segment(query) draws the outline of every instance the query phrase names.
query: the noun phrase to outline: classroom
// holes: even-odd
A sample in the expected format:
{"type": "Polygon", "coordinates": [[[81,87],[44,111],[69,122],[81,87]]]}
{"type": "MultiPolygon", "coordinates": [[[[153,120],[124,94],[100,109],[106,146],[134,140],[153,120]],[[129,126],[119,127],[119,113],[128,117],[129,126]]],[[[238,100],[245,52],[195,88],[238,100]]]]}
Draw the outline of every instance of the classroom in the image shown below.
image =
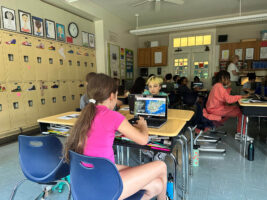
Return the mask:
{"type": "Polygon", "coordinates": [[[266,200],[267,157],[267,0],[197,0],[22,0],[2,0],[0,6],[0,200],[123,200],[266,200]]]}

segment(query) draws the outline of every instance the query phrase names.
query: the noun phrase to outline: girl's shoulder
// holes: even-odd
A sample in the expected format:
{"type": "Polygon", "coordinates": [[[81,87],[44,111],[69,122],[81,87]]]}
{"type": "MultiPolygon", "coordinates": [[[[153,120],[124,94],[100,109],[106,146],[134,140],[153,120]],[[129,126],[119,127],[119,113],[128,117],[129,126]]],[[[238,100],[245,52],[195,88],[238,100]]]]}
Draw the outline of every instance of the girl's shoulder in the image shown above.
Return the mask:
{"type": "Polygon", "coordinates": [[[146,90],[142,93],[145,95],[149,95],[150,94],[149,90],[146,90]]]}
{"type": "Polygon", "coordinates": [[[168,96],[167,93],[163,92],[160,92],[159,95],[162,96],[168,96]]]}

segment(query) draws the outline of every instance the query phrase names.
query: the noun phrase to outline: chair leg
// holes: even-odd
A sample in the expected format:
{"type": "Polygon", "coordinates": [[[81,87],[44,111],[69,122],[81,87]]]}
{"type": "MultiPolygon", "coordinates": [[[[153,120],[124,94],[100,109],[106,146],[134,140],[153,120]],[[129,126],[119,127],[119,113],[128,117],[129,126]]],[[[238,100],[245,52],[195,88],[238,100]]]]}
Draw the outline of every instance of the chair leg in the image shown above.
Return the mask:
{"type": "Polygon", "coordinates": [[[13,200],[19,186],[27,180],[28,179],[24,179],[19,182],[17,184],[14,188],[10,197],[10,200],[13,200]]]}
{"type": "Polygon", "coordinates": [[[65,183],[67,186],[69,190],[68,196],[68,200],[72,199],[71,198],[71,188],[69,183],[67,182],[69,181],[61,180],[56,181],[59,183],[65,183]]]}

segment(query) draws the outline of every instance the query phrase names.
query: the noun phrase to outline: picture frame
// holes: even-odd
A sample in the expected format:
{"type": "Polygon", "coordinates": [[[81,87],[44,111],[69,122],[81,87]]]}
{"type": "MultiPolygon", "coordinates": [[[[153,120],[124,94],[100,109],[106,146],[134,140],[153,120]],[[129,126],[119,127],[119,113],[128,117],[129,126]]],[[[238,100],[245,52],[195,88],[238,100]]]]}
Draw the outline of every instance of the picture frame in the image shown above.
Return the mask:
{"type": "Polygon", "coordinates": [[[34,36],[40,37],[44,37],[44,20],[41,18],[34,16],[32,16],[33,33],[34,36]]]}
{"type": "Polygon", "coordinates": [[[65,26],[61,24],[56,23],[56,28],[57,40],[60,41],[64,41],[64,43],[66,39],[65,30],[65,26]]]}
{"type": "Polygon", "coordinates": [[[89,47],[89,33],[82,31],[82,45],[86,47],[89,47]]]}
{"type": "Polygon", "coordinates": [[[2,6],[1,8],[2,14],[2,18],[3,28],[7,30],[17,31],[15,30],[17,30],[16,21],[16,14],[15,10],[2,6]]]}
{"type": "Polygon", "coordinates": [[[91,48],[95,48],[95,35],[91,33],[88,34],[89,38],[89,47],[91,48]]]}
{"type": "Polygon", "coordinates": [[[19,22],[20,32],[28,34],[32,34],[32,27],[31,14],[27,12],[20,10],[18,10],[19,20],[19,22]]]}
{"type": "Polygon", "coordinates": [[[55,22],[51,20],[47,19],[45,19],[45,28],[46,38],[50,39],[54,39],[55,41],[56,37],[55,22]]]}

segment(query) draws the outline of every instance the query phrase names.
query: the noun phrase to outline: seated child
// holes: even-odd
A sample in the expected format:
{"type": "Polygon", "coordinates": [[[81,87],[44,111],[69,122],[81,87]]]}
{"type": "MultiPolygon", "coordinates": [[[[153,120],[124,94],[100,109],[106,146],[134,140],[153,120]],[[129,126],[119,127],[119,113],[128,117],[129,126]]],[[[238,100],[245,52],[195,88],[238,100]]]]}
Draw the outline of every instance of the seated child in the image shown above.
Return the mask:
{"type": "Polygon", "coordinates": [[[187,85],[188,83],[188,79],[185,77],[181,77],[179,87],[177,91],[179,95],[180,94],[183,99],[183,103],[187,105],[194,105],[196,101],[198,96],[197,92],[199,88],[194,88],[194,90],[190,90],[187,85]]]}
{"type": "Polygon", "coordinates": [[[172,74],[168,73],[170,74],[166,74],[165,79],[165,81],[162,85],[161,91],[162,89],[162,91],[167,93],[168,94],[173,93],[174,91],[174,83],[172,81],[172,74]]]}
{"type": "MultiPolygon", "coordinates": [[[[228,118],[229,117],[238,117],[238,121],[237,132],[235,135],[235,139],[240,140],[241,140],[241,122],[242,114],[238,106],[234,105],[231,106],[227,104],[232,104],[237,102],[239,99],[248,97],[248,95],[240,96],[242,95],[236,95],[234,96],[230,95],[231,85],[230,77],[230,73],[226,71],[222,70],[216,76],[216,80],[218,81],[212,88],[207,101],[206,106],[206,110],[208,114],[211,114],[220,118],[224,117],[228,118]]],[[[249,140],[253,140],[254,139],[250,137],[246,138],[249,140]]],[[[245,128],[243,130],[243,135],[245,132],[245,128]]],[[[245,127],[245,122],[244,124],[243,128],[244,127],[245,127]]]]}
{"type": "Polygon", "coordinates": [[[130,93],[133,94],[141,94],[143,93],[145,89],[146,83],[145,79],[141,77],[138,77],[135,81],[131,89],[130,88],[130,93]]]}
{"type": "MultiPolygon", "coordinates": [[[[89,156],[98,157],[103,157],[109,160],[115,164],[113,148],[113,143],[115,136],[115,132],[118,131],[131,140],[141,145],[147,144],[148,138],[148,130],[146,122],[144,118],[140,118],[135,126],[132,126],[124,116],[113,110],[116,104],[118,89],[115,80],[104,74],[96,74],[89,79],[87,86],[87,94],[89,103],[85,106],[71,131],[69,136],[65,145],[64,154],[67,162],[69,162],[69,150],[89,156]]],[[[166,196],[167,174],[167,168],[165,163],[161,161],[155,161],[146,164],[134,167],[130,167],[121,165],[116,165],[121,177],[123,184],[123,190],[119,199],[124,199],[132,195],[142,189],[146,191],[142,199],[151,199],[156,195],[158,200],[165,200],[169,198],[166,196]]]]}
{"type": "Polygon", "coordinates": [[[256,83],[256,74],[254,73],[249,73],[247,74],[248,78],[248,82],[245,83],[242,88],[242,92],[243,94],[247,94],[247,93],[251,94],[255,93],[257,88],[260,87],[260,83],[256,83]]]}
{"type": "MultiPolygon", "coordinates": [[[[84,94],[80,99],[80,109],[82,110],[88,103],[88,101],[87,94],[84,94]]],[[[95,75],[97,74],[95,72],[91,72],[86,75],[86,81],[85,86],[86,88],[89,80],[89,79],[95,75]]]]}

